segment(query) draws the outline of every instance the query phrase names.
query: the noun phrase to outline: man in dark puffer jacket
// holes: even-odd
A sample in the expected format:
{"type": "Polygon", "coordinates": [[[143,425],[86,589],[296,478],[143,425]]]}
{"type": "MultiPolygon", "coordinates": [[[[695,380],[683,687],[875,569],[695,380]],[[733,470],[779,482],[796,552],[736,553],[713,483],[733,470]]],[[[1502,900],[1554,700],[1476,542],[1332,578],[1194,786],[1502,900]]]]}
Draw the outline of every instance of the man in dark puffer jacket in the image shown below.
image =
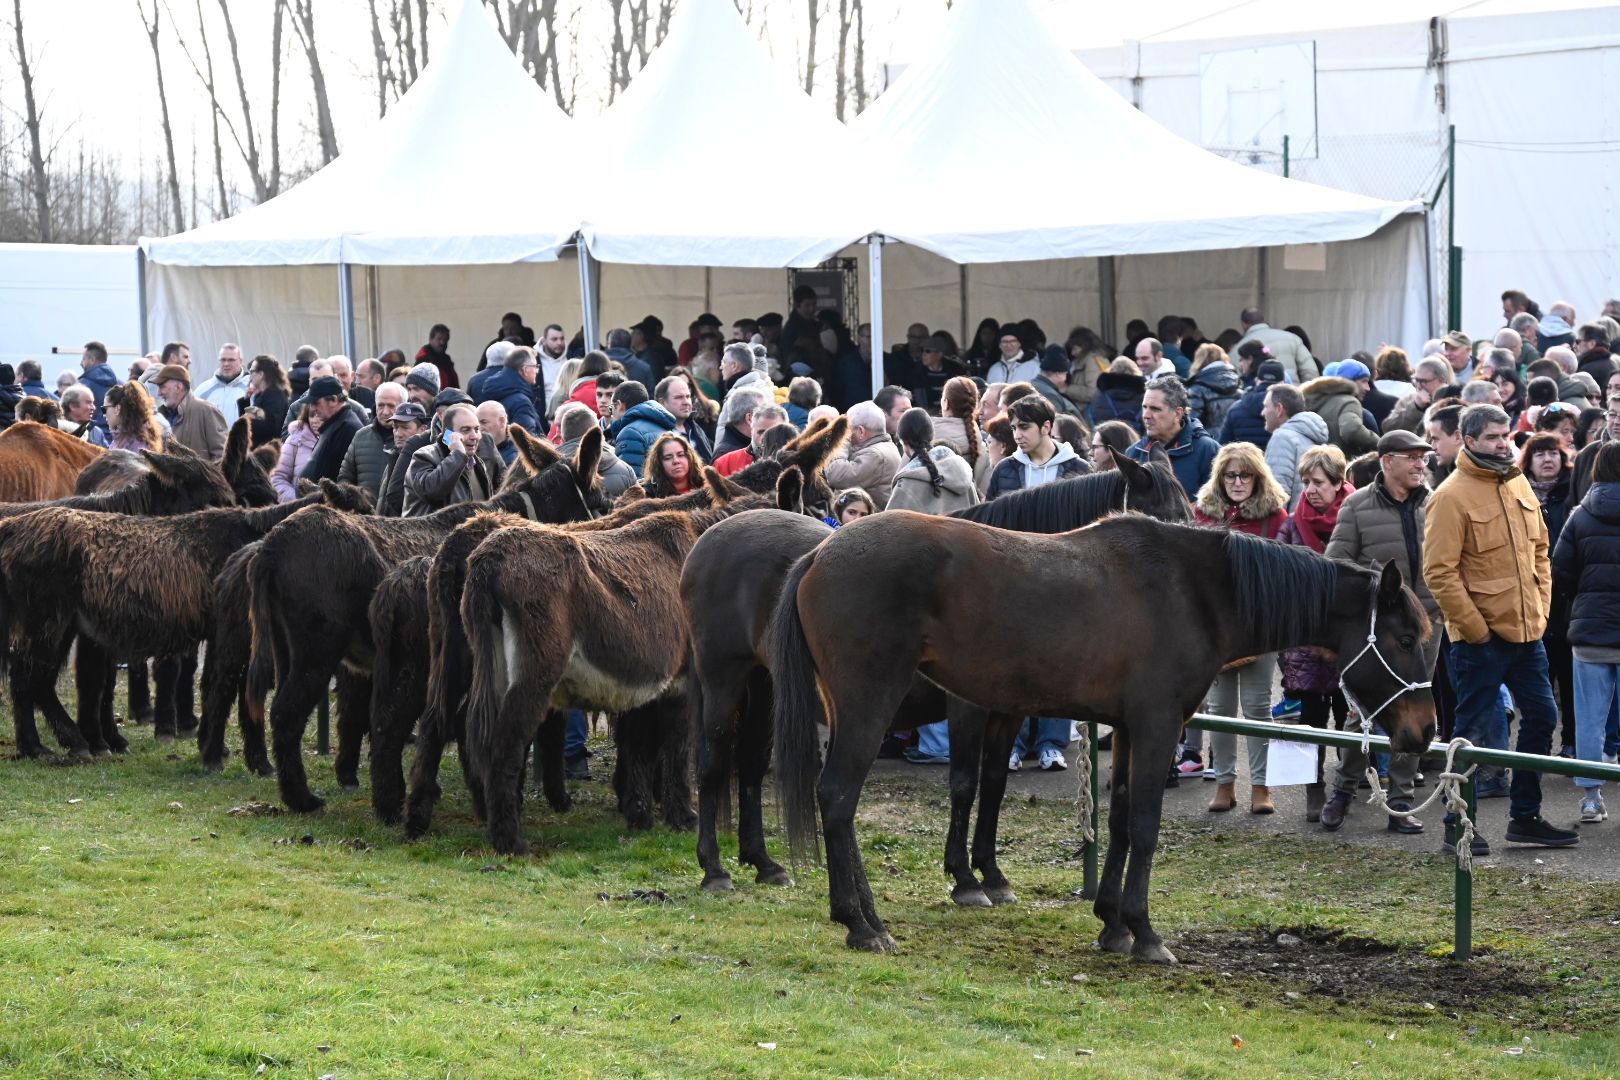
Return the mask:
{"type": "Polygon", "coordinates": [[[1253,378],[1243,396],[1228,410],[1219,435],[1219,442],[1223,444],[1242,441],[1252,443],[1264,450],[1269,442],[1270,435],[1265,426],[1263,411],[1267,391],[1270,386],[1284,381],[1285,375],[1282,365],[1278,361],[1266,360],[1255,365],[1253,378]]]}
{"type": "Polygon", "coordinates": [[[391,421],[397,408],[406,400],[405,390],[399,383],[387,382],[378,387],[375,393],[376,414],[373,421],[355,434],[343,458],[338,477],[340,481],[357,485],[369,491],[375,497],[380,494],[382,482],[393,451],[394,437],[391,421]]]}

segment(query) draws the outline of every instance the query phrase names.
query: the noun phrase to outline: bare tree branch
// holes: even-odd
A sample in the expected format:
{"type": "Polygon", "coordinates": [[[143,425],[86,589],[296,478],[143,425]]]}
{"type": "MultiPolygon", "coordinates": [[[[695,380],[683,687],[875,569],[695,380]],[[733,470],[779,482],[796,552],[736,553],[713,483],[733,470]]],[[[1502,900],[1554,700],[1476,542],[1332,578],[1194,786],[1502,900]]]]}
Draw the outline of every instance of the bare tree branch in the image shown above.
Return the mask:
{"type": "Polygon", "coordinates": [[[50,186],[46,166],[46,159],[42,151],[41,130],[42,114],[36,103],[34,88],[34,72],[27,49],[20,0],[14,0],[15,55],[23,85],[26,115],[25,124],[29,139],[30,156],[29,160],[36,216],[37,235],[40,243],[51,243],[50,186]]]}
{"type": "Polygon", "coordinates": [[[820,15],[821,0],[807,0],[808,18],[808,40],[806,49],[804,89],[806,94],[813,93],[816,68],[816,46],[820,15]]]}
{"type": "Polygon", "coordinates": [[[169,194],[173,216],[173,228],[176,233],[185,231],[185,222],[177,168],[173,134],[163,75],[163,65],[159,43],[160,23],[159,7],[156,0],[149,20],[141,0],[135,1],[146,31],[156,67],[158,94],[167,161],[169,194]]]}
{"type": "Polygon", "coordinates": [[[338,147],[324,74],[318,52],[313,8],[315,0],[290,0],[294,17],[294,28],[304,48],[310,71],[315,99],[317,126],[323,165],[328,164],[338,156],[338,147]]]}

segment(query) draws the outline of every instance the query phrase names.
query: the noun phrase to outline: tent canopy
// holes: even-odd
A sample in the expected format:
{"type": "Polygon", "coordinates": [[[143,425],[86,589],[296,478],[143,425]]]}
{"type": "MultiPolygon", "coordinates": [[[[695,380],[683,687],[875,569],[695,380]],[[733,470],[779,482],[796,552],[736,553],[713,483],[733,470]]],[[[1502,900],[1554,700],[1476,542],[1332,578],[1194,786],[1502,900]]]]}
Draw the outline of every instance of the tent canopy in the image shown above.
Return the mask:
{"type": "Polygon", "coordinates": [[[940,40],[854,123],[862,160],[885,162],[873,209],[884,234],[928,249],[962,264],[1227,249],[1347,240],[1367,236],[1402,212],[1420,210],[1420,204],[1381,201],[1265,174],[1218,157],[1179,137],[1135,109],[1064,50],[1026,0],[962,0],[944,21],[940,40]]]}
{"type": "Polygon", "coordinates": [[[554,260],[576,231],[575,199],[563,193],[571,175],[556,166],[556,146],[573,137],[571,123],[523,70],[475,0],[465,0],[442,45],[415,84],[364,139],[358,140],[335,161],[279,196],[235,216],[169,238],[143,237],[140,242],[152,262],[193,266],[254,266],[349,263],[379,265],[460,265],[554,260]]]}
{"type": "Polygon", "coordinates": [[[751,35],[731,0],[682,0],[666,38],[615,104],[593,126],[589,172],[597,182],[586,199],[583,235],[588,251],[601,261],[653,265],[777,268],[814,265],[873,230],[866,204],[845,181],[859,179],[846,168],[852,149],[850,133],[822,104],[812,102],[751,35]],[[737,138],[765,148],[760,155],[715,149],[737,138]]]}

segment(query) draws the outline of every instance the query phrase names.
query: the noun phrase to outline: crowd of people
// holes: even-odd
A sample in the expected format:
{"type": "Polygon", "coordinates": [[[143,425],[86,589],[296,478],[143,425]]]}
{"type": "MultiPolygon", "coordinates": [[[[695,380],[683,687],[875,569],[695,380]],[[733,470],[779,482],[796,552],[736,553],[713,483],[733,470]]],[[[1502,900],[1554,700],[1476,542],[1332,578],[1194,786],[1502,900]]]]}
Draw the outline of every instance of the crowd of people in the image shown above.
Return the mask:
{"type": "MultiPolygon", "coordinates": [[[[1620,300],[1585,322],[1567,302],[1541,308],[1516,289],[1503,294],[1503,326],[1477,338],[1459,329],[1426,343],[1417,359],[1387,344],[1322,365],[1304,328],[1277,328],[1254,306],[1210,341],[1190,317],[1132,320],[1119,347],[1084,326],[1051,343],[1037,322],[982,320],[965,349],[948,332],[913,323],[900,344],[876,353],[867,324],[851,329],[808,288],[796,290],[789,315],[694,319],[677,346],[655,316],[607,332],[599,349],[552,323],[537,334],[511,312],[466,371],[450,355],[451,328],[435,324],[412,360],[399,348],[357,362],[304,345],[288,364],[223,343],[212,376],[193,386],[190,346],[174,341],[117,377],[100,342],[86,344],[79,375],[46,389],[37,362],[0,366],[0,425],[27,415],[99,445],[137,450],[179,444],[217,461],[230,423],[249,416],[256,445],[281,441],[274,485],[281,500],[295,499],[300,480],[341,479],[371,491],[379,514],[412,517],[493,494],[515,456],[514,427],[569,451],[595,426],[606,436],[598,470],[605,493],[671,497],[699,487],[704,465],[727,476],[776,453],[818,417],[848,417],[848,444],[826,468],[831,528],[895,508],[937,514],[1164,452],[1202,527],[1234,530],[1369,565],[1395,561],[1435,625],[1427,642],[1442,736],[1505,749],[1515,722],[1518,750],[1614,762],[1620,739],[1620,415],[1620,300]],[[875,364],[887,384],[871,394],[875,364]]],[[[1220,675],[1207,700],[1211,712],[1342,727],[1356,721],[1331,657],[1297,648],[1253,659],[1220,675]]],[[[1579,835],[1544,819],[1539,773],[1479,771],[1478,796],[1511,798],[1507,841],[1566,847],[1579,835]]],[[[1238,737],[1187,732],[1169,781],[1198,776],[1215,783],[1211,812],[1237,805],[1238,737]]],[[[1351,750],[1306,786],[1306,817],[1329,831],[1341,828],[1368,762],[1351,750]]],[[[1071,721],[1029,717],[1008,766],[1064,769],[1071,721]]],[[[1392,807],[1409,810],[1423,774],[1416,755],[1377,755],[1392,807]]],[[[1251,813],[1273,813],[1264,739],[1246,745],[1251,813]]],[[[924,764],[949,760],[943,722],[885,750],[924,764]]],[[[1600,781],[1578,781],[1583,825],[1606,819],[1600,781]]],[[[567,744],[569,775],[588,776],[581,717],[567,744]]],[[[1421,833],[1423,824],[1404,812],[1389,819],[1395,832],[1421,833]]]]}

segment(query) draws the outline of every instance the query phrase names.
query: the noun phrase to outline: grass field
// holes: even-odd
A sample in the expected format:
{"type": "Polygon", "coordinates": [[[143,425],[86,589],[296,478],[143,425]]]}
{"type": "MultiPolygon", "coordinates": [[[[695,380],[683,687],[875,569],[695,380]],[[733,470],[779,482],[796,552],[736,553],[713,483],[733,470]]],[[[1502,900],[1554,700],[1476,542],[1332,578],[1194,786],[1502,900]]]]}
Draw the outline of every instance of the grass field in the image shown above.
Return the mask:
{"type": "MultiPolygon", "coordinates": [[[[575,784],[577,809],[559,817],[531,800],[525,818],[535,857],[496,859],[473,820],[454,763],[447,763],[447,796],[430,839],[407,845],[371,818],[365,792],[336,792],[328,760],[312,760],[312,782],[334,798],[321,816],[275,814],[273,782],[247,777],[234,756],[222,777],[202,772],[192,746],[154,747],[149,729],[134,729],[132,755],[79,766],[0,762],[0,1075],[10,1077],[997,1076],[1472,1076],[1609,1077],[1620,1073],[1620,886],[1534,880],[1487,869],[1476,883],[1478,960],[1466,967],[1449,963],[1449,882],[1430,856],[1234,836],[1168,822],[1154,878],[1155,922],[1185,963],[1163,971],[1095,952],[1096,920],[1080,898],[1072,806],[1016,801],[1004,812],[1003,863],[1022,903],[992,910],[955,909],[939,867],[945,815],[941,789],[907,778],[876,781],[864,796],[861,833],[880,908],[904,952],[888,958],[849,952],[827,914],[825,873],[801,866],[794,889],[760,887],[739,871],[733,895],[702,894],[691,834],[625,834],[606,782],[575,784]]],[[[594,770],[608,776],[610,747],[600,746],[594,770]]]]}

